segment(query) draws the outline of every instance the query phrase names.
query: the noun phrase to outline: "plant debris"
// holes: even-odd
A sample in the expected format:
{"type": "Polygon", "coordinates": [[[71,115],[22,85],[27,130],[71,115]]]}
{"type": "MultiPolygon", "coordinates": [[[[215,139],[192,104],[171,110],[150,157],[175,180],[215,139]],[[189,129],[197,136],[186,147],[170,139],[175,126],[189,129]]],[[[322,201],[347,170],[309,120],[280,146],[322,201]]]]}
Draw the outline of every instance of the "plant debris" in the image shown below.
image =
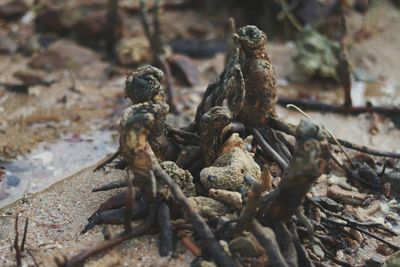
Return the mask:
{"type": "Polygon", "coordinates": [[[45,265],[69,266],[98,265],[165,265],[220,266],[378,266],[396,264],[400,247],[399,238],[400,154],[393,142],[397,130],[382,114],[396,122],[398,116],[396,85],[387,80],[397,51],[384,52],[386,46],[375,39],[399,43],[396,26],[390,27],[379,22],[399,20],[389,9],[398,10],[388,1],[326,1],[308,0],[253,1],[244,6],[240,1],[206,1],[199,3],[189,0],[143,1],[107,0],[58,2],[50,0],[37,2],[13,0],[0,4],[0,51],[3,63],[0,93],[0,200],[14,201],[18,194],[24,197],[15,206],[5,207],[0,216],[0,255],[0,262],[6,266],[45,265]],[[46,173],[67,175],[65,170],[81,169],[87,159],[94,159],[115,150],[94,167],[78,173],[40,194],[30,195],[31,188],[44,189],[43,180],[50,186],[46,173]],[[269,39],[279,31],[280,38],[294,40],[293,29],[299,32],[300,40],[296,45],[269,39]],[[370,84],[352,72],[352,64],[374,76],[370,84]],[[289,74],[292,62],[303,85],[286,79],[289,74]],[[381,16],[375,27],[379,34],[371,27],[383,4],[387,15],[381,16]],[[321,110],[361,116],[354,116],[320,115],[321,110]],[[65,142],[56,152],[50,142],[58,138],[65,142]],[[18,228],[18,217],[26,218],[24,233],[18,228]],[[322,103],[326,101],[343,102],[343,106],[322,103]],[[375,102],[375,94],[381,94],[383,103],[375,102]],[[279,107],[275,104],[297,109],[298,113],[279,107]],[[371,143],[377,149],[364,146],[355,143],[371,143]],[[319,111],[307,114],[301,108],[319,111]],[[237,28],[235,20],[241,25],[258,23],[237,28]],[[41,151],[33,150],[38,141],[41,151]],[[342,86],[343,92],[331,89],[342,86]]]}
{"type": "MultiPolygon", "coordinates": [[[[165,102],[162,84],[163,72],[152,66],[141,67],[127,76],[125,90],[132,103],[125,111],[120,122],[120,144],[119,153],[125,162],[127,173],[127,182],[114,182],[92,191],[108,190],[119,187],[128,187],[127,191],[110,198],[89,218],[89,223],[82,234],[98,223],[123,223],[125,230],[117,236],[85,250],[73,257],[57,261],[57,266],[74,266],[82,263],[89,257],[124,241],[146,232],[157,222],[159,233],[159,251],[161,256],[170,256],[174,254],[173,236],[178,236],[189,250],[205,264],[213,262],[218,266],[245,266],[245,261],[255,258],[261,261],[266,258],[269,266],[313,266],[314,259],[331,261],[343,266],[351,266],[336,256],[338,251],[325,247],[324,240],[336,235],[345,236],[350,226],[352,238],[362,243],[363,233],[384,243],[394,250],[400,249],[369,229],[380,229],[391,235],[398,235],[381,223],[363,222],[346,214],[340,204],[363,205],[367,199],[367,194],[345,190],[336,185],[329,187],[326,197],[310,199],[309,193],[318,179],[329,172],[332,165],[333,152],[330,142],[333,137],[321,126],[308,119],[302,120],[298,126],[290,126],[280,122],[279,127],[269,127],[279,121],[275,112],[276,90],[274,73],[265,49],[266,37],[256,26],[247,26],[238,30],[234,37],[235,43],[234,52],[216,83],[209,85],[198,107],[195,122],[181,129],[175,129],[164,122],[168,107],[165,102]],[[186,170],[174,154],[187,153],[186,146],[196,147],[197,155],[202,159],[195,169],[186,170]],[[271,185],[272,177],[268,168],[273,162],[281,168],[281,179],[274,189],[271,185]],[[277,141],[277,133],[282,127],[296,139],[294,147],[287,141],[277,141]],[[130,220],[144,218],[137,209],[145,203],[147,214],[139,225],[132,227],[130,220]],[[191,234],[183,233],[178,227],[177,221],[188,223],[191,234]],[[242,127],[231,127],[233,122],[241,123],[242,127]],[[259,166],[259,161],[270,163],[259,166]],[[166,138],[174,133],[175,139],[166,138]],[[240,61],[238,55],[244,56],[240,61]],[[200,248],[192,242],[199,243],[200,248]]],[[[96,169],[96,171],[115,160],[115,155],[96,169]]]]}

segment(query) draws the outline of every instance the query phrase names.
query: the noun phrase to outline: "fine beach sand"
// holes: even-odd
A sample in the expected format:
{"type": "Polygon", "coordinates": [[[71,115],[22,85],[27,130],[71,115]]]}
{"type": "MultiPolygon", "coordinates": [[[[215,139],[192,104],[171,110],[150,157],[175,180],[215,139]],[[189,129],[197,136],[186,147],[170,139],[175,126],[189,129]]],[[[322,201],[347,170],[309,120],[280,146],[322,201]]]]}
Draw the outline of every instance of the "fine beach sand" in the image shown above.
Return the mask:
{"type": "MultiPolygon", "coordinates": [[[[76,254],[81,250],[103,239],[102,227],[98,226],[84,235],[79,234],[86,223],[86,219],[96,210],[98,206],[116,191],[92,193],[92,188],[114,180],[125,179],[125,172],[120,170],[101,171],[93,173],[93,167],[89,167],[54,185],[43,192],[29,195],[15,204],[1,210],[0,223],[0,265],[5,266],[15,266],[15,253],[9,249],[15,237],[14,227],[15,217],[18,213],[20,217],[19,230],[21,237],[25,218],[29,217],[29,225],[27,239],[27,249],[31,251],[41,266],[55,266],[53,256],[62,254],[69,256],[76,254]]],[[[160,258],[158,254],[157,241],[157,235],[146,235],[126,242],[114,248],[107,253],[93,257],[87,262],[87,266],[184,266],[189,264],[192,258],[191,253],[181,253],[177,259],[160,258]]],[[[400,134],[387,119],[381,125],[379,135],[366,135],[370,122],[366,115],[361,115],[357,117],[345,117],[329,114],[323,115],[316,113],[309,113],[313,118],[324,123],[332,129],[338,138],[343,138],[361,144],[369,145],[384,150],[391,150],[395,142],[400,139],[400,134]]],[[[369,240],[357,257],[364,258],[370,257],[372,253],[382,258],[375,250],[378,243],[373,240],[369,240]]],[[[302,117],[297,113],[279,108],[278,112],[285,120],[295,123],[302,117]]],[[[122,226],[110,226],[110,233],[115,234],[122,230],[122,226]]],[[[25,252],[23,262],[34,263],[25,252]]],[[[325,190],[325,186],[320,186],[317,190],[325,190]]],[[[398,238],[392,241],[400,244],[398,238]]],[[[178,250],[185,251],[179,245],[178,250]]]]}

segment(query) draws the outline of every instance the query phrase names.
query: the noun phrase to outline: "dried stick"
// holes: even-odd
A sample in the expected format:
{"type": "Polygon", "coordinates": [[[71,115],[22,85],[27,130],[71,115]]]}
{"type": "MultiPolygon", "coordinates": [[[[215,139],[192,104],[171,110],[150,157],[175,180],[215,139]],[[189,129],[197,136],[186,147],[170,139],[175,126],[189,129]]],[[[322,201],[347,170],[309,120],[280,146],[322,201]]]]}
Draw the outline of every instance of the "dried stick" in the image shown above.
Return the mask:
{"type": "Polygon", "coordinates": [[[400,108],[394,107],[372,106],[364,106],[360,107],[348,106],[338,106],[330,104],[323,103],[315,101],[298,99],[290,98],[284,98],[280,97],[278,100],[278,104],[282,106],[286,106],[288,104],[293,104],[303,109],[315,111],[336,113],[343,114],[358,115],[364,113],[377,113],[382,115],[391,116],[395,116],[400,114],[400,108]]]}
{"type": "Polygon", "coordinates": [[[260,203],[261,195],[265,188],[263,184],[258,181],[255,180],[251,188],[248,193],[248,197],[246,205],[242,210],[235,227],[233,233],[234,237],[236,237],[240,235],[244,230],[248,229],[250,225],[255,217],[257,210],[258,207],[260,203]]]}
{"type": "MultiPolygon", "coordinates": [[[[104,159],[99,163],[98,164],[94,169],[93,172],[95,172],[103,168],[110,163],[120,155],[120,151],[118,149],[114,154],[108,157],[107,157],[104,159]]],[[[93,191],[91,192],[97,192],[95,191],[91,190],[93,191]]],[[[100,189],[99,191],[101,191],[100,189]]]]}
{"type": "Polygon", "coordinates": [[[28,228],[28,218],[26,218],[25,223],[23,235],[23,238],[22,239],[20,249],[21,247],[21,252],[23,252],[25,247],[27,234],[28,228]]]}
{"type": "Polygon", "coordinates": [[[161,257],[167,257],[172,255],[173,253],[174,246],[173,241],[173,233],[171,220],[170,209],[168,205],[164,202],[161,202],[158,211],[157,218],[159,229],[159,253],[161,257]]]}
{"type": "Polygon", "coordinates": [[[34,265],[35,267],[39,267],[39,265],[36,259],[30,250],[27,250],[27,252],[30,256],[32,259],[34,263],[34,265]]]}
{"type": "Polygon", "coordinates": [[[190,205],[188,200],[180,188],[175,182],[160,166],[158,162],[154,162],[154,172],[157,177],[170,188],[174,198],[178,201],[186,215],[190,221],[193,225],[195,230],[200,238],[203,244],[203,246],[209,253],[218,266],[227,267],[234,266],[234,262],[225,252],[215,237],[213,233],[204,220],[190,205]]]}
{"type": "MultiPolygon", "coordinates": [[[[400,158],[400,153],[388,152],[376,150],[372,148],[367,147],[352,143],[348,141],[340,139],[337,139],[339,143],[343,146],[347,148],[361,152],[372,155],[377,156],[395,158],[400,158]]],[[[331,138],[328,139],[331,144],[335,144],[334,140],[331,138]]]]}
{"type": "Polygon", "coordinates": [[[16,262],[18,267],[22,266],[21,253],[21,252],[18,242],[19,244],[19,240],[18,225],[19,215],[17,215],[15,221],[15,236],[14,243],[13,248],[14,246],[15,252],[16,262]]]}
{"type": "Polygon", "coordinates": [[[172,83],[172,72],[170,67],[166,60],[165,56],[161,54],[157,55],[156,56],[155,65],[158,65],[165,73],[166,88],[165,89],[167,93],[167,102],[170,108],[170,111],[175,114],[179,114],[179,112],[177,108],[177,105],[178,101],[172,83]]]}
{"type": "Polygon", "coordinates": [[[300,22],[297,20],[296,16],[293,15],[290,8],[288,4],[285,0],[280,0],[279,2],[281,6],[282,10],[282,14],[287,17],[290,22],[294,27],[297,31],[302,32],[304,29],[300,22]]]}
{"type": "Polygon", "coordinates": [[[268,141],[268,142],[281,157],[284,161],[288,163],[292,159],[292,155],[289,150],[286,146],[277,136],[277,132],[273,129],[269,127],[259,127],[261,128],[257,128],[262,136],[263,136],[264,140],[268,141]]]}
{"type": "Polygon", "coordinates": [[[366,230],[356,226],[356,227],[353,228],[377,240],[385,244],[391,248],[395,251],[396,251],[400,250],[400,247],[378,236],[366,230]]]}
{"type": "Polygon", "coordinates": [[[153,64],[161,68],[165,73],[166,88],[168,105],[170,106],[170,111],[175,114],[179,114],[177,107],[177,101],[174,89],[172,83],[172,73],[170,67],[167,62],[165,57],[164,44],[161,38],[161,30],[159,18],[160,14],[160,2],[156,0],[153,21],[153,29],[151,29],[150,23],[145,8],[144,0],[140,0],[140,17],[146,37],[148,38],[153,54],[153,64]]]}
{"type": "Polygon", "coordinates": [[[145,8],[145,2],[144,0],[140,0],[140,6],[139,11],[140,17],[144,31],[148,39],[149,39],[150,45],[154,45],[152,39],[153,34],[152,33],[150,27],[150,23],[148,20],[148,19],[145,8]]]}
{"type": "Polygon", "coordinates": [[[325,254],[329,255],[335,263],[341,266],[348,267],[354,267],[354,266],[347,262],[343,261],[339,259],[330,251],[326,248],[320,240],[316,239],[315,238],[316,243],[321,247],[325,254]]]}
{"type": "Polygon", "coordinates": [[[298,263],[298,257],[294,242],[290,233],[287,227],[286,228],[286,224],[281,221],[277,220],[274,220],[273,224],[273,228],[275,233],[278,237],[277,242],[281,250],[281,252],[285,260],[288,265],[293,267],[295,266],[299,266],[298,263]]]}
{"type": "Polygon", "coordinates": [[[331,217],[335,217],[347,223],[345,225],[350,227],[350,225],[354,227],[374,227],[384,231],[392,235],[397,236],[399,235],[394,231],[384,225],[380,223],[374,222],[358,222],[353,219],[330,211],[323,207],[323,206],[312,199],[311,198],[307,198],[307,202],[308,201],[317,207],[326,214],[331,217]]]}
{"type": "Polygon", "coordinates": [[[101,213],[101,212],[105,211],[122,207],[125,203],[126,198],[127,196],[127,192],[125,191],[114,195],[101,204],[97,210],[88,218],[88,222],[89,221],[94,217],[101,213]]]}
{"type": "Polygon", "coordinates": [[[119,0],[108,0],[107,7],[107,21],[104,32],[105,36],[106,44],[106,48],[107,56],[112,60],[115,56],[115,51],[116,37],[117,39],[116,32],[118,24],[118,4],[119,0]]]}
{"type": "Polygon", "coordinates": [[[124,225],[124,229],[126,233],[128,233],[132,232],[131,218],[132,218],[134,202],[135,202],[135,191],[133,188],[132,180],[130,177],[128,169],[127,171],[127,176],[126,181],[128,184],[127,194],[125,204],[126,210],[125,208],[124,225]]]}
{"type": "MultiPolygon", "coordinates": [[[[120,208],[112,209],[103,211],[95,214],[91,216],[90,220],[88,220],[88,223],[81,232],[81,234],[84,234],[95,226],[101,224],[124,224],[124,220],[126,213],[126,207],[122,207],[120,208]]],[[[148,212],[149,208],[149,204],[148,204],[142,200],[137,202],[132,211],[132,215],[131,220],[135,220],[145,218],[148,212]]]]}
{"type": "Polygon", "coordinates": [[[88,258],[92,256],[107,250],[125,241],[137,236],[144,234],[151,226],[154,221],[156,214],[156,210],[154,206],[152,206],[146,219],[138,225],[133,228],[131,232],[126,234],[125,232],[120,235],[114,239],[109,241],[107,240],[103,241],[92,247],[85,249],[78,254],[69,259],[62,263],[56,263],[61,267],[70,267],[79,266],[83,264],[88,258]]]}
{"type": "Polygon", "coordinates": [[[265,250],[268,257],[269,262],[270,266],[279,267],[289,267],[285,261],[279,249],[274,232],[269,227],[264,227],[254,218],[249,229],[263,247],[265,250]]]}
{"type": "Polygon", "coordinates": [[[249,128],[250,133],[253,135],[256,141],[260,146],[262,150],[266,156],[270,156],[280,167],[283,171],[287,168],[288,164],[270,145],[266,142],[258,130],[254,128],[249,128]]]}
{"type": "Polygon", "coordinates": [[[400,250],[400,247],[378,236],[358,226],[353,224],[349,224],[346,222],[341,222],[327,218],[322,219],[330,223],[343,227],[349,227],[357,230],[365,234],[370,236],[375,239],[385,244],[390,247],[394,250],[396,251],[400,250]]]}
{"type": "Polygon", "coordinates": [[[202,255],[202,251],[201,250],[194,242],[191,237],[186,234],[183,230],[178,230],[177,234],[183,244],[195,257],[199,257],[202,255]]]}
{"type": "Polygon", "coordinates": [[[289,225],[289,230],[291,234],[291,237],[293,241],[294,246],[296,250],[299,266],[304,267],[314,267],[314,265],[310,258],[309,257],[307,252],[301,243],[296,230],[296,226],[294,224],[290,224],[292,225],[289,225]]]}
{"type": "MultiPolygon", "coordinates": [[[[340,145],[344,146],[344,147],[364,153],[376,156],[395,158],[400,158],[400,153],[389,152],[381,151],[371,148],[364,146],[358,145],[342,139],[337,139],[340,145]]],[[[268,122],[267,121],[267,125],[276,130],[281,131],[289,135],[295,136],[295,126],[286,123],[281,120],[274,118],[270,118],[268,122]]],[[[334,144],[332,145],[337,145],[335,140],[333,138],[329,137],[328,139],[329,143],[334,144]]]]}
{"type": "Polygon", "coordinates": [[[200,139],[199,135],[186,131],[180,129],[174,128],[168,125],[166,125],[167,133],[168,136],[173,136],[175,135],[180,137],[184,139],[189,139],[192,143],[193,141],[193,145],[198,145],[200,141],[200,139]]]}
{"type": "Polygon", "coordinates": [[[119,181],[113,181],[105,185],[100,186],[92,189],[92,192],[106,191],[110,190],[124,187],[128,186],[128,183],[125,181],[117,180],[119,181]]]}
{"type": "Polygon", "coordinates": [[[154,8],[153,25],[153,43],[154,52],[156,52],[156,54],[161,55],[165,53],[164,50],[164,42],[162,38],[161,26],[160,19],[162,11],[162,8],[160,4],[161,0],[155,0],[154,8]]]}

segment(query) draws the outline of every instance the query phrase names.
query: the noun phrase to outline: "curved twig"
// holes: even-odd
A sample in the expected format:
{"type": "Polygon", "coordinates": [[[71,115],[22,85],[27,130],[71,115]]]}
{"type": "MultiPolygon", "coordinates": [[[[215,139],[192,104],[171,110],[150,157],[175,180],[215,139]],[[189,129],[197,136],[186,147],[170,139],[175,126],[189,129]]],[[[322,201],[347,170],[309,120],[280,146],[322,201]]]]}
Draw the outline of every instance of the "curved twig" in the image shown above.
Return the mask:
{"type": "Polygon", "coordinates": [[[62,263],[56,262],[58,266],[63,267],[70,267],[79,266],[83,264],[88,258],[92,256],[107,250],[123,242],[132,238],[143,234],[150,228],[154,221],[156,216],[156,207],[152,206],[145,220],[138,225],[132,228],[132,231],[129,233],[124,232],[120,235],[114,239],[110,240],[105,240],[92,247],[85,249],[78,254],[69,259],[62,263]]]}
{"type": "MultiPolygon", "coordinates": [[[[380,151],[369,147],[356,144],[350,142],[342,139],[337,139],[338,142],[343,146],[349,149],[355,150],[364,153],[376,156],[385,157],[396,158],[400,158],[400,153],[390,152],[384,151],[380,151]]],[[[285,133],[286,134],[290,135],[295,136],[295,126],[286,123],[281,120],[274,118],[270,118],[267,123],[268,126],[274,129],[285,133]]],[[[334,139],[330,137],[329,136],[328,140],[330,144],[336,145],[336,143],[334,139]]]]}
{"type": "Polygon", "coordinates": [[[269,156],[280,166],[282,170],[285,170],[289,164],[266,142],[258,130],[254,128],[249,128],[250,133],[253,135],[256,141],[260,146],[261,147],[263,152],[268,156],[269,156]]]}
{"type": "Polygon", "coordinates": [[[271,266],[278,267],[288,267],[288,265],[285,261],[279,249],[274,232],[269,227],[264,227],[254,218],[249,229],[263,247],[265,250],[268,257],[269,263],[271,266]]]}

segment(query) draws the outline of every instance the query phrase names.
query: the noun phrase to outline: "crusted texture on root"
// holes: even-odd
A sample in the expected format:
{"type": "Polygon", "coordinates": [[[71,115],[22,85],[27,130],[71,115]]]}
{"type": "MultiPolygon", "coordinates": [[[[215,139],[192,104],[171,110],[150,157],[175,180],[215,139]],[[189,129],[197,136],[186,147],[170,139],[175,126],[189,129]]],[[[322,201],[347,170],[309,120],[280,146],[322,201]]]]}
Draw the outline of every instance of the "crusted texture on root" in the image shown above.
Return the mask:
{"type": "Polygon", "coordinates": [[[222,216],[228,214],[232,212],[232,208],[225,204],[220,201],[216,200],[215,199],[202,196],[198,196],[194,197],[190,197],[189,200],[190,204],[194,210],[198,211],[201,216],[207,218],[212,218],[222,216]]]}
{"type": "Polygon", "coordinates": [[[232,115],[228,108],[217,106],[212,108],[203,115],[201,120],[200,139],[201,146],[203,154],[204,160],[206,166],[210,166],[215,160],[218,156],[222,145],[223,133],[225,128],[227,127],[231,120],[232,115]]]}
{"type": "Polygon", "coordinates": [[[275,116],[275,106],[277,99],[277,90],[276,85],[275,72],[266,50],[266,35],[255,26],[246,26],[238,30],[238,35],[234,35],[239,41],[242,50],[241,59],[241,67],[245,83],[245,95],[242,107],[238,117],[240,121],[250,125],[262,125],[271,116],[275,116]]]}
{"type": "Polygon", "coordinates": [[[234,147],[233,149],[220,156],[213,164],[212,166],[205,168],[200,172],[200,179],[203,186],[208,190],[212,188],[217,189],[231,190],[238,191],[243,185],[246,189],[249,186],[245,184],[245,176],[250,176],[256,179],[259,179],[261,172],[260,168],[253,158],[252,154],[239,147],[234,147]]]}
{"type": "Polygon", "coordinates": [[[181,188],[186,197],[191,197],[195,196],[196,192],[195,191],[195,186],[193,182],[193,178],[190,172],[179,167],[175,162],[169,161],[165,161],[160,163],[160,165],[167,174],[171,176],[171,177],[181,188]]]}

